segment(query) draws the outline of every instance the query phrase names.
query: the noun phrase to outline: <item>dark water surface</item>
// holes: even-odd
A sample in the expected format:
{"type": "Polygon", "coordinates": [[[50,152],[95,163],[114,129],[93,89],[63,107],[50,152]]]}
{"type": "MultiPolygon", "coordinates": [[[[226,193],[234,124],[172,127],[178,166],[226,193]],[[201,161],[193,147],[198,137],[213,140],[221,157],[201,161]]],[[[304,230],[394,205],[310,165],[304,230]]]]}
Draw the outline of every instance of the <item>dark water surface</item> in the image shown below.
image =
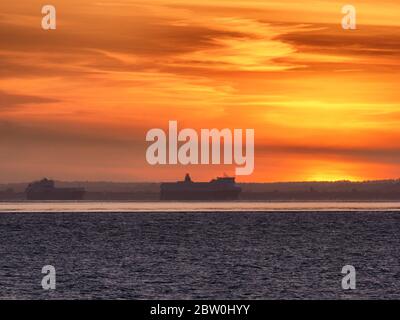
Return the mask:
{"type": "Polygon", "coordinates": [[[343,211],[339,212],[246,212],[112,213],[0,213],[0,299],[57,299],[61,298],[74,299],[247,299],[324,299],[329,298],[350,299],[400,298],[400,212],[384,212],[343,211]],[[47,264],[54,265],[57,271],[57,289],[53,291],[44,291],[41,286],[41,268],[47,264]],[[342,267],[349,264],[357,268],[357,290],[345,291],[341,289],[342,267]]]}

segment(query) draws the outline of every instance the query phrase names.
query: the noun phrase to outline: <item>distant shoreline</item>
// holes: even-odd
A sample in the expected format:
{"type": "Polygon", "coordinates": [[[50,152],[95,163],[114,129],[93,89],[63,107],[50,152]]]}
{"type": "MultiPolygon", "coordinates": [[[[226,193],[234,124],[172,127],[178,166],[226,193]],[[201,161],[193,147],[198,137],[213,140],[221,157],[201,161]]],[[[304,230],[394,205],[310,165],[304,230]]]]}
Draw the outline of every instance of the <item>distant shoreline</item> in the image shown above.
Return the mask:
{"type": "MultiPolygon", "coordinates": [[[[342,181],[330,182],[292,182],[270,183],[237,183],[242,189],[239,201],[267,201],[282,202],[305,201],[318,201],[322,202],[331,201],[355,201],[366,202],[389,201],[400,201],[400,180],[391,179],[393,180],[382,180],[359,182],[342,181]]],[[[105,182],[70,182],[56,181],[56,186],[64,188],[85,188],[85,193],[83,199],[85,201],[145,201],[156,202],[160,201],[160,183],[127,183],[105,182]]],[[[28,183],[16,183],[14,184],[0,184],[0,201],[23,201],[26,199],[25,192],[28,183]]]]}

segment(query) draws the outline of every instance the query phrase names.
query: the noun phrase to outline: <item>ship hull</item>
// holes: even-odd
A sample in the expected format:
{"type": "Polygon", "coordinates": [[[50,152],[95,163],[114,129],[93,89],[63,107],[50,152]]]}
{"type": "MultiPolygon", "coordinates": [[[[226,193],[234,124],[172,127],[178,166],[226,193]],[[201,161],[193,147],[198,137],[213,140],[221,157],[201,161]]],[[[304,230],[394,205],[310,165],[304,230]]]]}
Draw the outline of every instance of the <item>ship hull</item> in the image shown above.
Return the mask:
{"type": "Polygon", "coordinates": [[[160,200],[208,200],[217,201],[238,200],[239,198],[240,190],[218,190],[214,191],[206,190],[193,190],[185,191],[162,191],[160,195],[160,200]]]}
{"type": "Polygon", "coordinates": [[[207,200],[216,201],[220,200],[225,201],[234,200],[238,200],[241,192],[241,188],[235,184],[235,179],[231,177],[227,177],[214,179],[209,182],[193,182],[188,174],[187,174],[184,181],[179,181],[175,183],[162,183],[160,187],[160,200],[207,200]]]}
{"type": "Polygon", "coordinates": [[[26,193],[26,196],[27,200],[82,200],[84,196],[84,191],[78,190],[63,190],[59,189],[61,190],[37,191],[31,191],[26,193]]]}

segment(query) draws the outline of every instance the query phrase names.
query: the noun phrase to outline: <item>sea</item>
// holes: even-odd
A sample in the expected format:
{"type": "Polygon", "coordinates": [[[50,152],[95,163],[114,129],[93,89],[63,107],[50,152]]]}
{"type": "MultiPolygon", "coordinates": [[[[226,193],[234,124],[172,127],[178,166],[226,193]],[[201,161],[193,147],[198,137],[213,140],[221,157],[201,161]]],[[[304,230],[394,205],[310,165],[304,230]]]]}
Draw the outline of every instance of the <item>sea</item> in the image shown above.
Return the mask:
{"type": "Polygon", "coordinates": [[[400,202],[196,202],[2,202],[0,206],[0,299],[187,299],[260,300],[283,299],[400,299],[400,202]],[[42,286],[43,277],[42,268],[49,265],[55,268],[56,289],[44,290],[42,286]],[[347,273],[342,273],[343,266],[354,266],[355,289],[345,289],[342,284],[347,273]]]}

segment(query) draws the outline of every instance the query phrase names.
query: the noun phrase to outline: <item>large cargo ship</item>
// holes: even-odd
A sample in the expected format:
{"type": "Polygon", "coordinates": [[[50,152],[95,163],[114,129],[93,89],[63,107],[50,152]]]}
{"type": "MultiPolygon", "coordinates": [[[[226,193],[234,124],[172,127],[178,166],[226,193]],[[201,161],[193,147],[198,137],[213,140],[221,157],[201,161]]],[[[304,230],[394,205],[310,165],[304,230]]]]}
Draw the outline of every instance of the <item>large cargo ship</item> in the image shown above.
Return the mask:
{"type": "Polygon", "coordinates": [[[41,180],[30,183],[25,190],[27,200],[82,200],[85,192],[84,188],[59,188],[55,187],[54,181],[46,178],[41,180]]]}
{"type": "Polygon", "coordinates": [[[184,180],[174,183],[162,183],[160,188],[161,188],[160,196],[161,200],[238,200],[242,189],[235,183],[235,177],[219,177],[208,182],[193,182],[188,173],[184,180]]]}

